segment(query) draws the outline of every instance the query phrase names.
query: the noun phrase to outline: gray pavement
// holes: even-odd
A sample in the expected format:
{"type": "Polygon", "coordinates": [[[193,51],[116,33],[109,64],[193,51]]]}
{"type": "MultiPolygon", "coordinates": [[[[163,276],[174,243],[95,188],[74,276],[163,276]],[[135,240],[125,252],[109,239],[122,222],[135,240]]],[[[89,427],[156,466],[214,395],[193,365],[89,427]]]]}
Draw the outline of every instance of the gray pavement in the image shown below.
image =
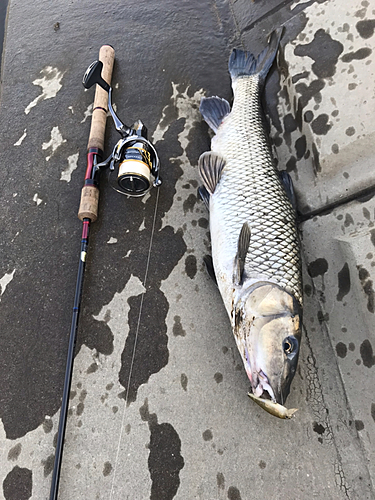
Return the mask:
{"type": "MultiPolygon", "coordinates": [[[[344,6],[339,0],[298,2],[270,1],[136,2],[109,1],[104,6],[85,0],[28,3],[10,0],[3,61],[0,118],[1,154],[0,323],[0,473],[1,481],[0,500],[48,499],[82,227],[76,216],[83,179],[93,91],[85,92],[80,81],[104,42],[115,47],[114,100],[119,116],[129,125],[139,117],[146,125],[161,157],[163,185],[142,199],[128,199],[114,192],[103,175],[98,222],[92,225],[77,344],[59,499],[216,500],[373,499],[375,474],[373,445],[375,437],[374,361],[375,263],[374,148],[374,59],[375,0],[356,1],[344,6]],[[265,94],[271,137],[280,169],[286,168],[292,175],[298,199],[304,263],[304,334],[299,366],[287,404],[300,409],[291,421],[280,421],[262,411],[246,397],[249,386],[219,293],[205,271],[202,259],[210,250],[207,211],[197,196],[199,155],[210,147],[210,136],[197,108],[203,94],[232,98],[226,62],[233,46],[241,46],[258,53],[272,28],[285,26],[278,64],[270,74],[265,94]]],[[[109,152],[119,137],[108,119],[105,149],[109,152]]]]}

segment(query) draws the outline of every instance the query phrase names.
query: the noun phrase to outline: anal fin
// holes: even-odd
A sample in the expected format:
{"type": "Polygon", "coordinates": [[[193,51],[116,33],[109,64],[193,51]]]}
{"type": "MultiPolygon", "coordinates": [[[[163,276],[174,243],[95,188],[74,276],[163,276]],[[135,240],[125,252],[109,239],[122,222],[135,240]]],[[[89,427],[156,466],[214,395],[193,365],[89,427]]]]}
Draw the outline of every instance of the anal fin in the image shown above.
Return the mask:
{"type": "Polygon", "coordinates": [[[240,233],[238,241],[237,252],[234,263],[234,283],[238,285],[241,284],[243,276],[245,261],[249,246],[250,242],[251,234],[251,230],[249,225],[246,221],[242,227],[240,233]]]}

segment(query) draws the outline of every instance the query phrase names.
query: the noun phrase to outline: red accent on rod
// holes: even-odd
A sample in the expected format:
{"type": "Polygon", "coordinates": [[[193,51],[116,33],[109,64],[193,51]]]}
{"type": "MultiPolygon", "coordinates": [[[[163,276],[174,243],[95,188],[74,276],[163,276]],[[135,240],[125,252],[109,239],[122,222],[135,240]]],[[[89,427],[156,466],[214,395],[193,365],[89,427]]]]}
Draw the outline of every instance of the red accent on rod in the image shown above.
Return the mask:
{"type": "Polygon", "coordinates": [[[83,221],[82,234],[82,240],[88,238],[89,230],[89,228],[90,220],[85,220],[83,221]]]}
{"type": "Polygon", "coordinates": [[[87,157],[87,167],[85,177],[85,181],[92,178],[92,172],[94,164],[94,158],[97,153],[95,152],[88,152],[87,157]]]}

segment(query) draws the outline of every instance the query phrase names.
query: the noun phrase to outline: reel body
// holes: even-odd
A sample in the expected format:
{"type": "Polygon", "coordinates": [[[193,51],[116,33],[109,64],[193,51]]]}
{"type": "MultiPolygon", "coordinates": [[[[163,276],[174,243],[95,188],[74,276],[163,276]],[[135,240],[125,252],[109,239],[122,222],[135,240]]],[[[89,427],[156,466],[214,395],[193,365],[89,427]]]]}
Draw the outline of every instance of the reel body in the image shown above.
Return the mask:
{"type": "Polygon", "coordinates": [[[95,181],[100,170],[109,166],[110,173],[117,170],[116,181],[110,175],[110,185],[118,192],[129,196],[140,197],[147,193],[153,186],[158,187],[161,183],[159,172],[159,160],[158,155],[153,145],[147,138],[147,129],[140,119],[132,127],[128,127],[119,119],[112,106],[112,89],[102,77],[101,72],[103,65],[101,61],[95,61],[88,68],[83,78],[83,84],[85,88],[89,88],[96,83],[108,92],[108,108],[114,121],[115,127],[122,137],[115,146],[111,155],[103,162],[94,165],[91,178],[95,181]]]}

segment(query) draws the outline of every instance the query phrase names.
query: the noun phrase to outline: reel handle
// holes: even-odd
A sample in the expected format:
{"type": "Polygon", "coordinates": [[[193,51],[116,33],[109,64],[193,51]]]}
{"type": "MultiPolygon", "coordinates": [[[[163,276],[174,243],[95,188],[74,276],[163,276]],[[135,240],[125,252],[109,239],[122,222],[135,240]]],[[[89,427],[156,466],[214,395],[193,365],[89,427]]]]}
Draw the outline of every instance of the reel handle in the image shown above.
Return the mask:
{"type": "MultiPolygon", "coordinates": [[[[91,177],[93,166],[94,156],[100,156],[104,150],[104,141],[108,107],[108,93],[97,84],[96,87],[91,125],[88,143],[88,165],[86,173],[85,184],[81,192],[81,198],[78,213],[78,218],[82,221],[88,218],[92,223],[98,218],[99,190],[91,181],[91,177]],[[98,151],[95,153],[89,153],[94,150],[98,151]]],[[[99,60],[103,63],[102,76],[110,86],[115,56],[115,50],[109,45],[104,45],[100,48],[99,55],[99,60]]]]}
{"type": "MultiPolygon", "coordinates": [[[[104,151],[104,139],[107,116],[108,108],[108,92],[106,91],[98,85],[96,85],[96,89],[93,110],[91,126],[88,144],[88,149],[93,148],[97,148],[102,151],[104,151]]],[[[105,81],[111,86],[111,81],[115,55],[114,49],[109,45],[104,45],[100,48],[99,55],[99,60],[103,63],[102,76],[105,81]]]]}

